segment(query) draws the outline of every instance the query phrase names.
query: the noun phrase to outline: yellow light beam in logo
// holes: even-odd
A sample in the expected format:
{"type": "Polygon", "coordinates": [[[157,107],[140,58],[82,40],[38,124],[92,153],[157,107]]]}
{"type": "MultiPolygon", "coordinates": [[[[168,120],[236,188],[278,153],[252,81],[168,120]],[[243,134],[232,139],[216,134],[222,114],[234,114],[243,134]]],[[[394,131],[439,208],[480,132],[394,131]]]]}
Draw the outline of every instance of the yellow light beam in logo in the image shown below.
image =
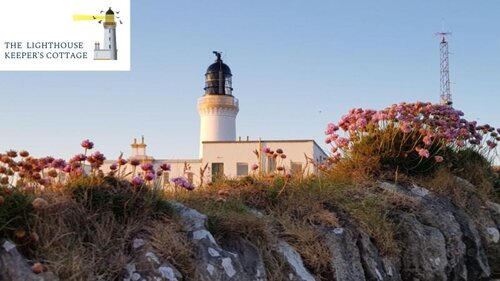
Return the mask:
{"type": "Polygon", "coordinates": [[[76,21],[94,20],[104,20],[105,18],[105,16],[103,15],[84,15],[77,14],[73,15],[73,20],[76,21]]]}

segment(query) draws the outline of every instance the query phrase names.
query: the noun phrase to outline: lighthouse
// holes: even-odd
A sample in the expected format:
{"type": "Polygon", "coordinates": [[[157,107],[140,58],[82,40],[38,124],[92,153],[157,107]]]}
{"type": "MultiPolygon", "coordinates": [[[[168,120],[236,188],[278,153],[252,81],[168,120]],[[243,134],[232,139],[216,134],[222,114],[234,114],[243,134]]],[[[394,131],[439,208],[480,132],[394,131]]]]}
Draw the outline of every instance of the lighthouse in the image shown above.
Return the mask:
{"type": "Polygon", "coordinates": [[[216,61],[208,67],[205,76],[205,93],[198,101],[198,111],[201,119],[200,130],[200,158],[203,158],[203,142],[208,141],[236,141],[236,117],[239,111],[238,100],[232,94],[232,76],[230,68],[225,64],[221,58],[221,52],[213,52],[216,56],[216,61]]]}
{"type": "Polygon", "coordinates": [[[98,42],[96,42],[95,49],[95,53],[94,60],[117,60],[117,54],[116,31],[116,27],[115,14],[110,7],[106,13],[103,25],[104,27],[104,40],[102,45],[98,42]]]}

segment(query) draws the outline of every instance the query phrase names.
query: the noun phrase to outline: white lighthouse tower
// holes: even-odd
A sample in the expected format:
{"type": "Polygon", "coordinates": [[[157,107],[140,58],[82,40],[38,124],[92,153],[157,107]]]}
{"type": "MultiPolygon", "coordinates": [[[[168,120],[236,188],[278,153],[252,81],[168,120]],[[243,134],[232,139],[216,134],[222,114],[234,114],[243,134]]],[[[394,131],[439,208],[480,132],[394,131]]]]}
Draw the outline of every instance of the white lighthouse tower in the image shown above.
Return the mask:
{"type": "Polygon", "coordinates": [[[94,60],[117,60],[117,54],[116,31],[116,26],[115,15],[111,8],[107,11],[105,15],[105,19],[103,24],[104,28],[104,42],[102,47],[99,42],[96,42],[95,49],[95,53],[94,60]]]}
{"type": "Polygon", "coordinates": [[[217,58],[215,62],[209,66],[205,75],[206,80],[205,89],[205,94],[198,101],[198,110],[201,119],[200,132],[200,158],[203,158],[203,141],[236,141],[236,117],[239,111],[238,100],[232,94],[232,76],[230,68],[222,61],[220,52],[214,52],[217,58]]]}

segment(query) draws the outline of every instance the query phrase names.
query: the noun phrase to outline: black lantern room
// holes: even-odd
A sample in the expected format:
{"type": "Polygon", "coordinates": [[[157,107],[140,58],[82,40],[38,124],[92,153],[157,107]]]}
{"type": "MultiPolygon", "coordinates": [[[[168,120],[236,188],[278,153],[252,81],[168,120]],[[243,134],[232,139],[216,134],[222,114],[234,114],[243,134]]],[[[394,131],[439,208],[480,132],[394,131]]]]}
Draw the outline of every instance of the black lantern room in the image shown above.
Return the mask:
{"type": "Polygon", "coordinates": [[[206,79],[205,88],[205,95],[232,95],[232,76],[230,68],[225,64],[223,62],[221,58],[221,53],[215,51],[213,52],[217,58],[215,62],[209,66],[205,75],[206,79]]]}

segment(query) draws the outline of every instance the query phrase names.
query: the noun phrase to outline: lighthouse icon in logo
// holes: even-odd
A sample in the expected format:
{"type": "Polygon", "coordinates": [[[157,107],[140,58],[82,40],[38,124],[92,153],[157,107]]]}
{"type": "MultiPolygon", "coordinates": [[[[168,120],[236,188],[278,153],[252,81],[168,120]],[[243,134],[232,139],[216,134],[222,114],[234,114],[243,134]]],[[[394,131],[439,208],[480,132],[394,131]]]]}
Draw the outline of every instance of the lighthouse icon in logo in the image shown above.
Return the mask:
{"type": "Polygon", "coordinates": [[[119,11],[114,12],[110,6],[103,16],[104,10],[101,10],[100,15],[87,15],[77,14],[72,17],[76,21],[98,21],[98,23],[103,25],[104,29],[104,40],[101,45],[101,42],[95,42],[94,56],[94,60],[117,60],[117,55],[118,51],[117,49],[116,30],[117,24],[116,20],[118,20],[120,24],[124,23],[120,20],[119,11]]]}
{"type": "Polygon", "coordinates": [[[104,28],[104,40],[102,46],[100,42],[96,42],[95,45],[94,56],[94,60],[117,60],[117,53],[116,28],[117,25],[115,19],[115,13],[110,7],[106,13],[104,17],[104,21],[100,19],[99,23],[102,23],[104,28]]]}

